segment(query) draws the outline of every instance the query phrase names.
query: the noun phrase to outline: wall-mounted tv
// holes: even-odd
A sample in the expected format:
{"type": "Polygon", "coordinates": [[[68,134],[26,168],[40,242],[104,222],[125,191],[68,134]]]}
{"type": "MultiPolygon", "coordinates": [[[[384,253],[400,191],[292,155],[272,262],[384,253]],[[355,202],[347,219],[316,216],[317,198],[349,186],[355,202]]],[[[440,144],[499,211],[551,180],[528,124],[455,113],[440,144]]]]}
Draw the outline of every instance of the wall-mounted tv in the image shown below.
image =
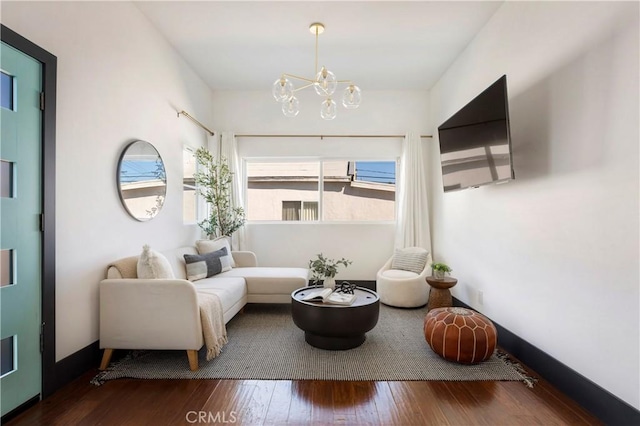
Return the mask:
{"type": "Polygon", "coordinates": [[[515,178],[512,161],[506,74],[499,79],[438,127],[443,183],[445,192],[452,191],[499,182],[506,182],[515,178]]]}

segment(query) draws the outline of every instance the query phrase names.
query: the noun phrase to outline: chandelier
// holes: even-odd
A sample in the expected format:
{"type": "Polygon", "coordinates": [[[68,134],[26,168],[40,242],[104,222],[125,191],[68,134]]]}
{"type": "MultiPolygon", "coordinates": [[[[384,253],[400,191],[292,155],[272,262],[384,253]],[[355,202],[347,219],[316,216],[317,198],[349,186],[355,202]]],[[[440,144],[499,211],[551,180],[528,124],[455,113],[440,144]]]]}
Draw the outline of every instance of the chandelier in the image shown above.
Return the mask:
{"type": "Polygon", "coordinates": [[[320,113],[321,117],[326,120],[331,120],[335,118],[337,114],[337,109],[336,102],[331,98],[337,88],[338,84],[346,84],[347,86],[344,90],[342,96],[342,103],[345,108],[350,109],[354,109],[359,107],[361,100],[361,91],[359,87],[354,84],[349,80],[337,80],[335,74],[330,71],[323,65],[318,71],[318,36],[324,32],[324,25],[321,23],[312,23],[309,28],[310,32],[315,35],[316,39],[315,50],[315,78],[307,78],[283,73],[279,79],[274,82],[272,92],[275,99],[282,104],[282,111],[285,116],[290,117],[294,117],[298,115],[299,111],[299,101],[295,94],[296,92],[312,86],[318,95],[325,97],[321,104],[320,113]],[[301,86],[295,88],[291,78],[303,82],[301,86]]]}

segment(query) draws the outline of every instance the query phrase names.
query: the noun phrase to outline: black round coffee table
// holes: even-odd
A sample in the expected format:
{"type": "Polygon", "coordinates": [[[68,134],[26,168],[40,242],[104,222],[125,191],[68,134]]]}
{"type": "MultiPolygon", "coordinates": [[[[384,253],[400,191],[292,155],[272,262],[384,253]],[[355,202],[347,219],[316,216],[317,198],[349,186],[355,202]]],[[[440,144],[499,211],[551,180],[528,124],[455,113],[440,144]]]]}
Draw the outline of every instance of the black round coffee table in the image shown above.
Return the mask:
{"type": "Polygon", "coordinates": [[[358,287],[354,290],[357,298],[352,305],[346,306],[302,301],[301,299],[311,291],[318,288],[313,286],[299,289],[292,292],[292,315],[294,323],[305,332],[305,341],[315,347],[331,350],[345,350],[354,348],[361,345],[366,339],[365,333],[374,328],[378,321],[380,304],[378,295],[374,291],[364,288],[358,287]]]}

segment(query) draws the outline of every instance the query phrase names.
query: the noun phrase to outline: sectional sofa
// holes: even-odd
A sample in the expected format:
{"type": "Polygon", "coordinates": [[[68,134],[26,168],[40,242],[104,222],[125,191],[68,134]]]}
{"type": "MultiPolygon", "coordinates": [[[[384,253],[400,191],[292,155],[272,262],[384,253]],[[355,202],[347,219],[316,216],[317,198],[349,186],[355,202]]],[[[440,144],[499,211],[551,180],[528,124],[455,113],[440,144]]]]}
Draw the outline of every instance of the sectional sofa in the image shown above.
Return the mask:
{"type": "Polygon", "coordinates": [[[204,345],[198,302],[198,293],[214,293],[220,298],[225,325],[248,303],[291,303],[291,294],[294,290],[308,285],[308,268],[259,267],[254,252],[231,251],[235,266],[230,270],[211,277],[192,282],[187,280],[184,254],[198,255],[196,246],[189,246],[162,252],[171,266],[175,279],[139,279],[134,271],[138,256],[121,259],[120,264],[129,264],[132,268],[108,267],[107,278],[101,281],[99,286],[100,304],[100,348],[105,349],[100,369],[106,369],[114,349],[187,350],[190,368],[195,371],[198,367],[197,351],[204,345]]]}

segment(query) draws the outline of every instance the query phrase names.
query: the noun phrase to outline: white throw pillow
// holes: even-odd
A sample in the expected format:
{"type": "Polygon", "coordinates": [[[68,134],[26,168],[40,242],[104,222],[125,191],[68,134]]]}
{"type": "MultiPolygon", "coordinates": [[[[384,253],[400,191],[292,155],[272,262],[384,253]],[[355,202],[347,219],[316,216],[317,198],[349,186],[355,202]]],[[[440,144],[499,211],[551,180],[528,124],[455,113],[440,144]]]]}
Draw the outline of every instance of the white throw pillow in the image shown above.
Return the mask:
{"type": "Polygon", "coordinates": [[[429,253],[426,249],[419,247],[408,247],[410,248],[396,249],[392,260],[391,269],[410,271],[420,275],[425,267],[429,253]]]}
{"type": "Polygon", "coordinates": [[[220,237],[214,240],[200,240],[196,241],[196,247],[199,254],[204,254],[212,252],[219,250],[224,247],[227,249],[228,257],[228,262],[232,268],[236,266],[231,251],[230,243],[226,237],[220,237]]]}
{"type": "Polygon", "coordinates": [[[142,253],[139,257],[137,265],[137,276],[141,279],[174,279],[175,277],[169,262],[165,256],[158,252],[151,249],[148,245],[144,245],[142,253]]]}

